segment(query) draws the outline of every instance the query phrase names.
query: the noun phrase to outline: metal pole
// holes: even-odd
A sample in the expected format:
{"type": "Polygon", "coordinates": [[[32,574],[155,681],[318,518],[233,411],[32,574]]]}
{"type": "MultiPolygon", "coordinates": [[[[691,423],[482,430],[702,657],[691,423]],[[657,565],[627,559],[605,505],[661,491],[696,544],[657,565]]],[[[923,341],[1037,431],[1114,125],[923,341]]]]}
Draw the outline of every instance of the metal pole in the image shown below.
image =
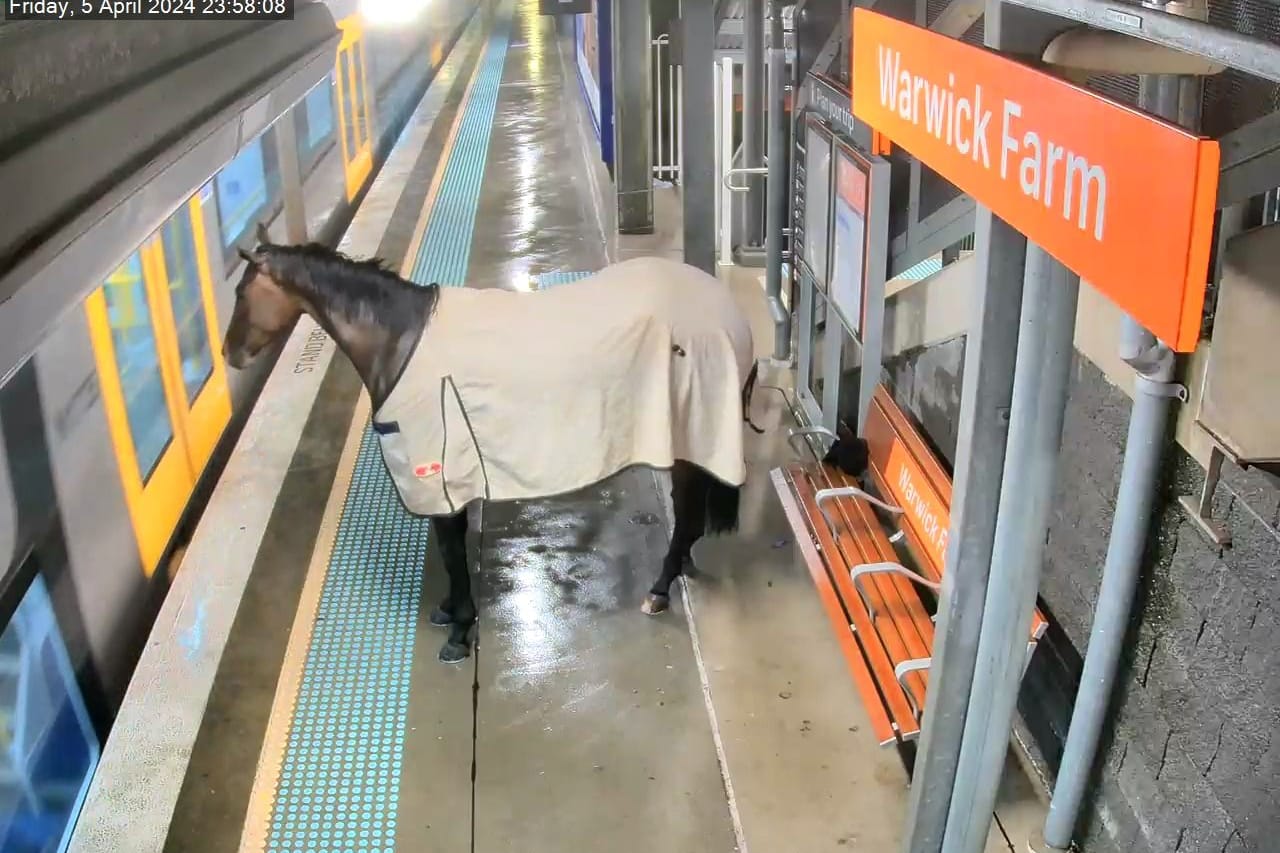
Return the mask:
{"type": "MultiPolygon", "coordinates": [[[[1136,370],[1134,397],[1112,527],[1091,633],[1063,755],[1043,833],[1047,847],[1064,850],[1069,848],[1106,719],[1132,605],[1139,579],[1165,442],[1165,431],[1172,399],[1181,387],[1174,384],[1175,354],[1127,314],[1122,320],[1120,357],[1136,370]]],[[[1139,107],[1176,122],[1186,108],[1179,77],[1144,75],[1140,81],[1139,107]]]]}
{"type": "Polygon", "coordinates": [[[664,43],[659,40],[654,40],[653,71],[657,78],[657,83],[655,87],[657,100],[655,113],[657,128],[655,135],[657,144],[656,161],[654,168],[654,175],[664,179],[666,169],[664,145],[665,124],[672,120],[664,112],[663,87],[662,79],[664,66],[663,53],[664,43]]]}
{"type": "Polygon", "coordinates": [[[985,848],[1001,776],[1007,756],[1018,690],[1027,660],[1031,616],[1035,604],[1066,405],[1080,279],[1036,245],[1028,244],[1006,453],[978,651],[956,775],[942,849],[946,853],[980,853],[985,848]]]}
{"type": "Polygon", "coordinates": [[[276,155],[281,177],[284,222],[287,241],[292,244],[303,244],[308,240],[304,192],[298,152],[298,145],[295,121],[296,113],[291,111],[284,121],[277,122],[273,129],[276,155]]]}
{"type": "Polygon", "coordinates": [[[907,828],[902,849],[908,853],[937,853],[941,848],[955,778],[976,662],[1005,460],[1026,252],[1027,238],[980,205],[976,214],[976,289],[965,347],[966,353],[959,421],[952,518],[935,633],[935,642],[923,726],[910,790],[907,828]]]}
{"type": "Polygon", "coordinates": [[[669,64],[667,70],[667,83],[669,106],[666,120],[668,153],[666,163],[666,179],[675,183],[678,179],[675,170],[675,166],[679,161],[677,134],[680,119],[678,111],[676,92],[676,76],[679,65],[669,64]]]}
{"type": "MultiPolygon", "coordinates": [[[[683,119],[684,101],[683,64],[675,67],[675,98],[677,117],[675,124],[679,131],[679,135],[676,147],[673,173],[675,180],[683,184],[682,177],[684,158],[684,123],[683,119]]],[[[708,93],[714,95],[714,75],[709,73],[711,78],[708,93]]]]}
{"type": "Polygon", "coordinates": [[[680,126],[678,152],[683,212],[684,257],[686,262],[714,275],[716,271],[714,161],[714,119],[712,107],[714,96],[713,64],[715,37],[715,19],[714,0],[681,0],[682,45],[677,97],[680,126]]]}
{"type": "Polygon", "coordinates": [[[765,238],[766,256],[766,286],[770,309],[775,325],[775,340],[774,357],[782,361],[790,357],[791,315],[781,303],[783,230],[787,228],[789,178],[787,168],[789,158],[785,150],[786,142],[786,61],[781,0],[774,0],[770,7],[769,88],[768,131],[767,218],[765,238]]]}
{"type": "Polygon", "coordinates": [[[717,189],[719,196],[719,218],[720,264],[732,265],[732,229],[733,193],[722,185],[724,176],[732,167],[733,155],[733,115],[732,110],[733,88],[733,61],[731,57],[725,57],[718,63],[720,83],[719,112],[717,120],[719,128],[719,158],[720,168],[717,172],[717,189]]]}
{"type": "MultiPolygon", "coordinates": [[[[765,93],[764,37],[765,0],[748,0],[745,4],[745,56],[743,70],[743,167],[754,168],[762,166],[761,150],[764,133],[765,93]]],[[[760,177],[748,173],[746,182],[747,190],[745,204],[740,207],[743,212],[744,221],[742,231],[744,245],[759,246],[761,242],[763,204],[760,177]]]]}
{"type": "Polygon", "coordinates": [[[628,234],[652,233],[654,229],[652,124],[650,0],[612,0],[614,119],[614,168],[619,233],[628,234]]]}

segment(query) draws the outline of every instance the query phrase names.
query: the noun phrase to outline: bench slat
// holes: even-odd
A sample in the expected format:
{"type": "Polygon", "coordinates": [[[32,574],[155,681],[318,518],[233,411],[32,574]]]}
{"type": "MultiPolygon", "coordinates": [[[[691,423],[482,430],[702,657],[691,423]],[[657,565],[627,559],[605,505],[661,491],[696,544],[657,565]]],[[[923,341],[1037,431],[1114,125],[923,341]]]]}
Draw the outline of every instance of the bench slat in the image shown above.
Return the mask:
{"type": "MultiPolygon", "coordinates": [[[[932,625],[920,599],[906,578],[888,573],[875,573],[866,578],[863,588],[875,613],[873,623],[884,642],[891,661],[895,666],[907,660],[931,657],[932,625]]],[[[872,508],[858,500],[836,500],[838,519],[848,531],[856,531],[857,535],[852,537],[856,550],[845,552],[846,562],[850,568],[859,564],[898,560],[872,508]]],[[[906,677],[913,695],[922,703],[927,687],[927,674],[916,670],[906,677]]],[[[827,469],[823,473],[828,484],[834,487],[857,484],[843,475],[827,469]]],[[[858,592],[849,579],[855,598],[858,592]]]]}
{"type": "MultiPolygon", "coordinates": [[[[863,555],[867,562],[893,562],[902,564],[899,554],[894,548],[885,529],[873,508],[861,502],[853,502],[843,510],[854,514],[858,520],[870,530],[872,549],[863,555]]],[[[877,573],[877,577],[887,577],[893,580],[894,588],[904,594],[904,601],[908,604],[913,623],[926,646],[932,646],[933,623],[914,583],[908,578],[902,576],[877,573]]],[[[854,484],[856,480],[841,473],[834,474],[839,483],[854,484]]],[[[920,649],[924,653],[916,656],[929,656],[927,649],[920,649]]]]}
{"type": "MultiPolygon", "coordinates": [[[[905,739],[918,736],[920,727],[905,696],[897,684],[892,663],[870,618],[858,599],[847,568],[831,572],[834,585],[853,623],[858,641],[865,654],[874,678],[878,685],[901,736],[905,739]]],[[[824,554],[838,555],[840,551],[818,509],[811,487],[798,490],[802,505],[811,522],[811,528],[824,554]]],[[[800,469],[792,474],[794,479],[807,478],[807,473],[800,469]]]]}
{"type": "Polygon", "coordinates": [[[808,526],[811,522],[801,508],[793,491],[792,478],[782,469],[775,469],[771,474],[774,487],[801,551],[802,557],[818,591],[821,604],[831,622],[848,669],[868,715],[873,732],[881,747],[896,742],[893,725],[884,706],[884,702],[875,685],[862,652],[855,639],[846,613],[832,586],[825,561],[819,553],[808,533],[808,526]]]}

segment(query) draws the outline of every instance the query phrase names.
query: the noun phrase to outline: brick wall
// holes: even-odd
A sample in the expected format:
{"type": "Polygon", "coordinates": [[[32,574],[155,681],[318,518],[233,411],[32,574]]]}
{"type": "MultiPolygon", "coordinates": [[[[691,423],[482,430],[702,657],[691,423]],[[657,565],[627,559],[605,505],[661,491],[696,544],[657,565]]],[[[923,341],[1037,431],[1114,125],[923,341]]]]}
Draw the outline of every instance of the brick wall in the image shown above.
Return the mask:
{"type": "MultiPolygon", "coordinates": [[[[1205,540],[1176,504],[1177,495],[1198,493],[1205,472],[1171,441],[1142,576],[1119,675],[1113,710],[1082,819],[1080,835],[1085,853],[1238,853],[1280,850],[1280,596],[1280,489],[1269,476],[1224,465],[1214,513],[1230,527],[1234,546],[1222,551],[1205,540]]],[[[1086,358],[1076,356],[1041,586],[1042,603],[1056,623],[1038,650],[1020,695],[1020,712],[1051,775],[1056,772],[1078,682],[1107,546],[1131,404],[1086,358]]],[[[902,355],[885,367],[896,398],[919,420],[944,458],[954,461],[964,338],[957,339],[902,355]]]]}

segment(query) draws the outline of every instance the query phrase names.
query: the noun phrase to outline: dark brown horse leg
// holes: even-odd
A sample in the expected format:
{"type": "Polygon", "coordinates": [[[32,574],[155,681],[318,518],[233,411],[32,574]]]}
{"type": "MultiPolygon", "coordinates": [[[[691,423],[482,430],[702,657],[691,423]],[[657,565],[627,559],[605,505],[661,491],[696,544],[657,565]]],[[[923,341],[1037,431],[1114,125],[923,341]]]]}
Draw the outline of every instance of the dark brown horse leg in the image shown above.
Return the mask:
{"type": "Polygon", "coordinates": [[[695,542],[703,535],[706,525],[707,475],[695,465],[678,459],[672,470],[672,495],[675,524],[669,549],[664,559],[660,576],[651,588],[642,605],[642,612],[652,615],[665,611],[669,606],[671,584],[681,573],[695,542]]]}
{"type": "Polygon", "coordinates": [[[439,653],[439,659],[446,663],[458,663],[470,655],[470,631],[476,620],[476,607],[472,597],[466,549],[467,514],[465,509],[451,516],[431,517],[432,531],[439,545],[443,563],[449,579],[449,592],[445,599],[430,615],[431,624],[442,627],[448,625],[449,635],[439,653]]]}

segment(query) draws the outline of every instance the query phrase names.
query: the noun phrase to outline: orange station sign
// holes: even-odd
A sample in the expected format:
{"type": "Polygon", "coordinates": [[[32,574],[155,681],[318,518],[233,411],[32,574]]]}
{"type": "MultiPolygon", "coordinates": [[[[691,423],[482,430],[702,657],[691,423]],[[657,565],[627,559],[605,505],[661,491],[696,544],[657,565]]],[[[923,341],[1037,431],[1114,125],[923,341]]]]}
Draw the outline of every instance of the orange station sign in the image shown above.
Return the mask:
{"type": "Polygon", "coordinates": [[[1218,144],[1000,55],[858,7],[853,14],[852,113],[984,205],[1097,288],[1176,351],[1192,352],[1199,337],[1220,169],[1218,144]]]}

